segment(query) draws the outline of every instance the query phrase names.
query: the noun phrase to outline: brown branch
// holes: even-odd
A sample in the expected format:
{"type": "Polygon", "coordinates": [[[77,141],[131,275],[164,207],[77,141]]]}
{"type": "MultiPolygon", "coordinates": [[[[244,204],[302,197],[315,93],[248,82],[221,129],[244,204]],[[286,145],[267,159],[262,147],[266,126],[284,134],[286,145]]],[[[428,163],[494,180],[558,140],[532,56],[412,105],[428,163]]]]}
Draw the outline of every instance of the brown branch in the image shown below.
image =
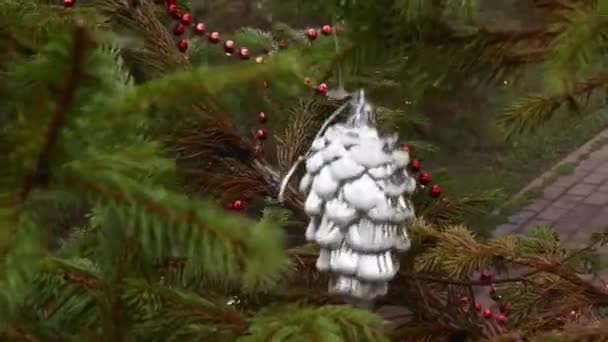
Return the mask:
{"type": "Polygon", "coordinates": [[[493,284],[499,284],[517,282],[530,282],[526,278],[531,276],[540,272],[540,270],[534,270],[526,273],[520,276],[516,277],[512,277],[493,280],[491,282],[478,280],[478,281],[452,279],[445,277],[438,277],[423,275],[416,273],[404,272],[400,272],[398,275],[399,278],[410,279],[415,279],[433,283],[439,283],[448,285],[471,286],[490,286],[493,284]]]}
{"type": "Polygon", "coordinates": [[[16,341],[39,342],[40,342],[40,339],[28,333],[14,324],[9,324],[6,328],[6,330],[8,337],[15,340],[16,341]]]}
{"type": "Polygon", "coordinates": [[[77,90],[83,78],[83,67],[88,41],[87,33],[83,23],[77,23],[73,35],[73,44],[71,54],[72,61],[70,69],[65,81],[65,85],[54,112],[51,117],[48,129],[45,135],[43,146],[39,152],[32,170],[25,178],[18,196],[19,203],[24,203],[27,199],[30,193],[35,187],[48,181],[49,178],[51,154],[57,143],[61,130],[65,123],[67,114],[76,96],[77,90]]]}

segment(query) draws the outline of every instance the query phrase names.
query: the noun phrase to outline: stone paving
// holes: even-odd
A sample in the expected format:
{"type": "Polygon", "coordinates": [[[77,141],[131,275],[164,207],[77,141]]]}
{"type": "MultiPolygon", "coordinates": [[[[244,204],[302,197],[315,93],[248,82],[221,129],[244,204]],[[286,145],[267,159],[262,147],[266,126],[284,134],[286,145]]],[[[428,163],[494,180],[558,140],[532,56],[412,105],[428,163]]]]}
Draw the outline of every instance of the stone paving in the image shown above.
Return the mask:
{"type": "Polygon", "coordinates": [[[608,226],[608,143],[608,129],[607,129],[563,160],[551,170],[524,189],[520,194],[532,188],[540,186],[550,180],[554,180],[543,188],[542,195],[513,216],[509,217],[509,222],[496,228],[496,233],[524,233],[532,227],[542,224],[548,224],[553,225],[559,234],[562,241],[578,245],[584,243],[592,232],[608,226]],[[556,177],[555,173],[558,168],[567,163],[574,163],[576,167],[572,173],[556,177]]]}

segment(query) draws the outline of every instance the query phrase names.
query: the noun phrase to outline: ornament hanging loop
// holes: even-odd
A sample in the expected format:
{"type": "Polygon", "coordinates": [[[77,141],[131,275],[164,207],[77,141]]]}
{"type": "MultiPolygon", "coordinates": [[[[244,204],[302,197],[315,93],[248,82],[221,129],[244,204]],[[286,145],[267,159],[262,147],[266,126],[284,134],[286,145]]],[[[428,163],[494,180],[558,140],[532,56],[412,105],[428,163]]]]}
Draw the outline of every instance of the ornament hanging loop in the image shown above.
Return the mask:
{"type": "MultiPolygon", "coordinates": [[[[284,197],[285,191],[290,180],[293,175],[301,164],[310,154],[310,147],[304,155],[300,155],[291,167],[281,182],[278,196],[278,200],[280,204],[284,204],[284,197]]],[[[337,117],[347,108],[348,102],[342,105],[327,118],[324,122],[320,129],[315,136],[313,141],[321,137],[334,120],[337,117]]]]}

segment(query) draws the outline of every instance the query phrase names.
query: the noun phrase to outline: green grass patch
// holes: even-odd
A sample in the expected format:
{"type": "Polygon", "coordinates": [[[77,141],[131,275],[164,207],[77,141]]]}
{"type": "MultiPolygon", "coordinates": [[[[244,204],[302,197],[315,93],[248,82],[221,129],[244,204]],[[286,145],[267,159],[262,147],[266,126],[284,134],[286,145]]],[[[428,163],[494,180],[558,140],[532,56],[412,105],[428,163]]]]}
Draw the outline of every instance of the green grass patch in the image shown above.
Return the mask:
{"type": "MultiPolygon", "coordinates": [[[[608,125],[608,112],[603,111],[573,119],[535,133],[519,137],[509,142],[504,142],[484,151],[466,151],[441,153],[445,149],[439,146],[440,151],[431,157],[431,166],[437,182],[441,183],[446,195],[455,196],[480,192],[493,189],[501,189],[501,194],[487,211],[487,215],[472,220],[471,225],[478,231],[492,230],[496,225],[504,222],[506,216],[518,210],[531,200],[538,197],[542,191],[542,186],[532,191],[516,201],[508,200],[530,182],[541,175],[569,153],[575,150],[592,138],[608,125]]],[[[577,164],[563,164],[545,183],[549,183],[558,177],[572,172],[577,164]]],[[[593,147],[598,148],[608,141],[600,141],[593,147]]]]}

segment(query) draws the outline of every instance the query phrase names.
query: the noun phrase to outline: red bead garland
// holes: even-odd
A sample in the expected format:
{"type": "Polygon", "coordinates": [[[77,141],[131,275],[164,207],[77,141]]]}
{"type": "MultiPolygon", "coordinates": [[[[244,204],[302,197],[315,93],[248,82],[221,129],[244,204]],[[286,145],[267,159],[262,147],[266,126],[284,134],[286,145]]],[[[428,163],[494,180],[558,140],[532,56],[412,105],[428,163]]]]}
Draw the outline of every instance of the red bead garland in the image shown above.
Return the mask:
{"type": "Polygon", "coordinates": [[[187,51],[188,47],[188,41],[183,39],[179,41],[177,45],[179,50],[182,52],[183,52],[187,51]]]}
{"type": "Polygon", "coordinates": [[[424,171],[420,173],[418,177],[418,181],[423,185],[424,185],[428,184],[431,180],[431,176],[428,172],[424,172],[424,171]]]}
{"type": "Polygon", "coordinates": [[[325,83],[320,83],[316,88],[316,92],[323,95],[327,94],[328,90],[328,85],[325,83]]]}
{"type": "Polygon", "coordinates": [[[183,34],[185,31],[185,26],[183,24],[179,23],[177,23],[174,28],[173,33],[178,36],[183,34]]]}
{"type": "Polygon", "coordinates": [[[250,58],[250,53],[248,49],[246,48],[240,48],[239,51],[239,58],[243,60],[246,60],[250,58]]]}
{"type": "Polygon", "coordinates": [[[485,309],[483,312],[483,316],[488,319],[493,317],[493,313],[491,309],[485,309]]]}
{"type": "Polygon", "coordinates": [[[236,211],[241,211],[245,209],[245,205],[243,201],[239,200],[236,200],[231,203],[230,208],[236,211]]]}
{"type": "Polygon", "coordinates": [[[211,32],[211,33],[208,38],[208,39],[211,43],[216,44],[220,41],[220,36],[219,32],[213,31],[215,32],[211,32]]]}
{"type": "Polygon", "coordinates": [[[192,21],[192,15],[189,13],[185,13],[183,14],[182,14],[180,19],[182,24],[187,25],[189,25],[192,21]]]}
{"type": "Polygon", "coordinates": [[[259,140],[266,140],[268,137],[268,132],[266,129],[260,128],[262,129],[258,129],[256,133],[256,139],[259,140]]]}
{"type": "Polygon", "coordinates": [[[440,196],[441,194],[441,188],[439,185],[435,184],[436,185],[432,185],[430,191],[430,196],[436,198],[440,196]]]}
{"type": "Polygon", "coordinates": [[[198,35],[204,35],[206,31],[206,25],[203,23],[197,23],[194,27],[194,32],[198,35]]]}
{"type": "Polygon", "coordinates": [[[415,172],[418,172],[421,168],[421,164],[420,160],[416,159],[412,159],[410,163],[410,169],[415,172]]]}
{"type": "Polygon", "coordinates": [[[63,0],[63,3],[64,7],[69,8],[73,7],[75,3],[75,0],[63,0]]]}
{"type": "Polygon", "coordinates": [[[261,112],[258,114],[258,118],[259,122],[263,124],[267,122],[268,121],[268,117],[266,113],[265,112],[261,112]]]}
{"type": "Polygon", "coordinates": [[[313,28],[308,28],[310,29],[307,29],[305,34],[308,39],[312,41],[316,39],[318,35],[317,32],[317,30],[313,28]]]}
{"type": "Polygon", "coordinates": [[[232,40],[228,40],[226,41],[225,41],[223,46],[226,54],[230,54],[234,53],[235,49],[235,42],[232,40]]]}

